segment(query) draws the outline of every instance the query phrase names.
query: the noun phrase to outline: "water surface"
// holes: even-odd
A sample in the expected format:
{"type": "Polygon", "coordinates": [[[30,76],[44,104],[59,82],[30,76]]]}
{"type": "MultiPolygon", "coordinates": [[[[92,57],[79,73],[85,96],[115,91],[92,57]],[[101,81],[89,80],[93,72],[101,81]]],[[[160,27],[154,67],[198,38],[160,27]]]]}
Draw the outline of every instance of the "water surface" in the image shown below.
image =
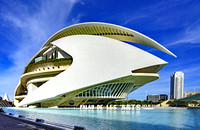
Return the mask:
{"type": "Polygon", "coordinates": [[[123,111],[119,109],[115,110],[90,110],[68,109],[58,109],[36,108],[4,108],[4,111],[16,114],[19,114],[29,118],[34,118],[32,119],[40,118],[45,120],[51,122],[70,125],[75,126],[83,126],[87,129],[107,129],[120,130],[127,129],[125,130],[132,129],[200,129],[200,109],[142,109],[139,111],[123,111]]]}

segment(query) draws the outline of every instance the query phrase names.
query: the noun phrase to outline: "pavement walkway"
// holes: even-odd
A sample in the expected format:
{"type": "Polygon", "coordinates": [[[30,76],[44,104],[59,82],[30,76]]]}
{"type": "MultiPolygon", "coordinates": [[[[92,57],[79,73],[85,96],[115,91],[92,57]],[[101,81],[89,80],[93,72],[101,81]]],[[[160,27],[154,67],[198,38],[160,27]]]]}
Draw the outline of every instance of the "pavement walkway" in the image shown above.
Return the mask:
{"type": "Polygon", "coordinates": [[[21,120],[16,119],[12,117],[6,116],[8,115],[0,114],[0,130],[50,130],[47,128],[43,128],[45,127],[35,125],[30,123],[21,121],[21,120]]]}
{"type": "Polygon", "coordinates": [[[10,113],[4,113],[1,107],[0,109],[0,130],[85,130],[85,128],[84,127],[76,126],[72,126],[59,124],[47,122],[41,119],[37,119],[35,120],[22,117],[17,117],[17,115],[14,115],[10,113]]]}

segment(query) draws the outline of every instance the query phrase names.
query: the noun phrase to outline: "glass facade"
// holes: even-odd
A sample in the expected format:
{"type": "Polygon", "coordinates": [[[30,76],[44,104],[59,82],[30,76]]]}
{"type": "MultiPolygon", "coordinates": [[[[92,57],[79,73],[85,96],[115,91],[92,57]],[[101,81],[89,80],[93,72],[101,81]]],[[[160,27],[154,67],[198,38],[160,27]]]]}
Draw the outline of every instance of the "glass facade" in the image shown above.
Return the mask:
{"type": "Polygon", "coordinates": [[[116,83],[114,84],[108,84],[100,86],[95,87],[84,91],[75,96],[76,97],[91,97],[95,98],[93,97],[104,98],[106,97],[111,98],[123,98],[127,96],[129,92],[130,93],[133,90],[134,86],[134,84],[132,83],[116,83]]]}

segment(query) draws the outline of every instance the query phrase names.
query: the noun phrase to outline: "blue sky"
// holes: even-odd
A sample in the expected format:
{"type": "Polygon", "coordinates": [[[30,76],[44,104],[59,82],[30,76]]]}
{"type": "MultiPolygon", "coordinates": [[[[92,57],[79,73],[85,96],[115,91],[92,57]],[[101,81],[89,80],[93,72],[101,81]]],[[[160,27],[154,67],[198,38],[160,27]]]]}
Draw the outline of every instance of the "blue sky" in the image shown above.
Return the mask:
{"type": "Polygon", "coordinates": [[[183,71],[185,75],[184,86],[184,91],[200,91],[200,11],[200,0],[164,0],[160,1],[156,0],[95,0],[33,0],[35,1],[27,0],[0,0],[0,80],[0,96],[3,96],[6,91],[8,95],[13,100],[14,91],[19,81],[22,71],[29,60],[41,47],[48,38],[56,32],[63,28],[73,24],[85,22],[105,22],[120,25],[135,30],[148,36],[167,48],[175,54],[178,58],[175,58],[169,55],[154,49],[140,45],[137,46],[159,57],[168,62],[168,64],[159,72],[160,78],[153,82],[149,83],[128,95],[128,98],[140,99],[141,100],[145,99],[146,92],[147,90],[147,94],[161,94],[159,93],[169,94],[170,82],[170,75],[176,71],[183,71]]]}

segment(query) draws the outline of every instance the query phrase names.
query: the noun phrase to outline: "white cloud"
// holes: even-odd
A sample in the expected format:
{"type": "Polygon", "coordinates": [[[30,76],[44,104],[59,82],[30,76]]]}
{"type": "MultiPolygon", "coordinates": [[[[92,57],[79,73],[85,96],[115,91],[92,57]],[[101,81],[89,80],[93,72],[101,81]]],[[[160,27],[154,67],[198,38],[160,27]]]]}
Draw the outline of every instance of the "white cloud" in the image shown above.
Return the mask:
{"type": "Polygon", "coordinates": [[[186,88],[184,88],[184,92],[200,92],[200,86],[189,86],[186,88]]]}
{"type": "MultiPolygon", "coordinates": [[[[147,6],[146,4],[144,9],[144,7],[136,7],[136,9],[129,12],[126,12],[124,15],[124,17],[122,17],[124,22],[122,24],[124,25],[135,22],[135,21],[143,19],[144,21],[148,21],[154,24],[154,31],[156,26],[158,26],[160,27],[156,29],[167,28],[165,27],[169,28],[169,25],[170,27],[173,22],[174,24],[174,20],[170,19],[170,18],[175,16],[173,14],[169,14],[165,11],[169,9],[169,8],[172,9],[176,6],[180,4],[181,4],[181,2],[173,1],[158,1],[160,2],[149,3],[147,6]],[[170,5],[171,6],[166,6],[166,5],[170,5]]],[[[184,11],[180,12],[183,13],[183,12],[184,11]]],[[[148,25],[150,25],[149,23],[148,25]]],[[[176,10],[177,12],[177,9],[176,10]]]]}
{"type": "Polygon", "coordinates": [[[180,44],[182,44],[187,43],[185,44],[191,43],[195,44],[196,43],[200,43],[200,36],[199,38],[200,32],[200,21],[198,21],[193,24],[189,26],[182,32],[179,32],[181,33],[177,35],[179,36],[174,37],[177,39],[173,40],[175,42],[172,42],[166,45],[167,46],[172,46],[180,44]]]}
{"type": "Polygon", "coordinates": [[[195,66],[183,69],[183,72],[186,73],[190,73],[195,72],[195,73],[199,71],[200,69],[199,65],[197,68],[197,66],[193,67],[195,66]]]}
{"type": "Polygon", "coordinates": [[[11,68],[7,69],[0,79],[0,85],[2,90],[9,91],[8,94],[14,93],[14,90],[18,82],[20,76],[25,66],[30,59],[39,49],[50,36],[62,28],[75,23],[79,22],[80,16],[78,16],[72,20],[69,16],[73,7],[79,0],[67,0],[65,1],[40,1],[41,3],[29,5],[22,3],[19,1],[14,1],[7,4],[10,4],[3,8],[0,15],[0,19],[7,23],[6,27],[13,32],[9,32],[5,37],[12,37],[12,44],[16,46],[17,48],[11,52],[8,56],[14,64],[11,68]],[[8,89],[6,90],[6,88],[10,88],[8,89]]]}

